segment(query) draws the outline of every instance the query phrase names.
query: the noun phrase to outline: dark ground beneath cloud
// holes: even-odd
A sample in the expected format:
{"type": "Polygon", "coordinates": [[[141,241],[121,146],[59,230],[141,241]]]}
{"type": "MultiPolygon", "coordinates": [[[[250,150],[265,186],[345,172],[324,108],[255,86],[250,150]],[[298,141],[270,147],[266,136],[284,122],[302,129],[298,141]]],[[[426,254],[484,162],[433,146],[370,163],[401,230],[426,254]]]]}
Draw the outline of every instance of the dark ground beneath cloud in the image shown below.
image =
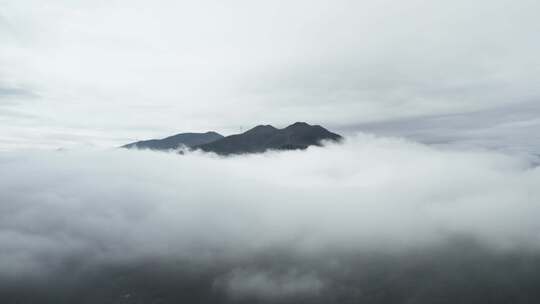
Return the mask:
{"type": "Polygon", "coordinates": [[[536,303],[540,296],[540,254],[527,252],[494,252],[470,240],[457,239],[440,246],[398,253],[329,254],[307,258],[277,250],[237,261],[225,260],[202,263],[183,260],[151,260],[117,264],[99,265],[86,265],[84,260],[67,262],[46,277],[4,279],[0,287],[0,297],[3,303],[124,303],[360,303],[536,303]],[[287,285],[293,286],[299,281],[305,282],[307,278],[318,283],[310,287],[305,284],[288,290],[287,285]],[[233,273],[246,277],[236,280],[240,283],[232,287],[230,280],[233,273]]]}

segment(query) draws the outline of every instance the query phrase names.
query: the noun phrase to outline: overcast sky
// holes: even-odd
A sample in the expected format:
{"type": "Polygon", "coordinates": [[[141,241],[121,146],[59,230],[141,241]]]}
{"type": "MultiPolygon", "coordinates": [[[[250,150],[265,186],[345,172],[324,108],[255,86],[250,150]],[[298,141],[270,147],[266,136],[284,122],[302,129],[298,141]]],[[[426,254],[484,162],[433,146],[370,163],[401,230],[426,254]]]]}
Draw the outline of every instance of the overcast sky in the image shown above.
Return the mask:
{"type": "Polygon", "coordinates": [[[504,113],[513,125],[538,126],[540,83],[540,18],[540,1],[534,0],[420,1],[375,0],[223,1],[78,1],[0,0],[0,150],[32,148],[112,147],[137,139],[165,136],[184,131],[215,131],[228,134],[263,123],[283,126],[298,120],[325,125],[337,131],[363,130],[362,126],[378,124],[372,131],[389,129],[381,123],[409,120],[409,128],[423,131],[442,121],[431,117],[451,116],[468,117],[483,128],[492,126],[495,113],[504,113]],[[420,116],[428,122],[417,123],[420,116]]]}

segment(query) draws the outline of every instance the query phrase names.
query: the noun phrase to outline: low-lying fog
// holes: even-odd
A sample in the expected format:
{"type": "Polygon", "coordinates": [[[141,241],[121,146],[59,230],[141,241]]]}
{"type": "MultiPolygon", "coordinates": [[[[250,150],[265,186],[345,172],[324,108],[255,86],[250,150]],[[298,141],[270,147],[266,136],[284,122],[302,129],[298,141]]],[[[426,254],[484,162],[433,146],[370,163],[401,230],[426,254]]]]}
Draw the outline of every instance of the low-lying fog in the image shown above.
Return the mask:
{"type": "Polygon", "coordinates": [[[402,303],[490,302],[505,301],[528,303],[540,292],[540,169],[530,165],[527,160],[487,151],[461,151],[431,147],[403,140],[358,134],[342,143],[310,148],[306,151],[275,152],[226,158],[200,153],[178,154],[120,149],[105,151],[8,152],[0,154],[0,297],[11,303],[86,303],[269,302],[402,303]]]}

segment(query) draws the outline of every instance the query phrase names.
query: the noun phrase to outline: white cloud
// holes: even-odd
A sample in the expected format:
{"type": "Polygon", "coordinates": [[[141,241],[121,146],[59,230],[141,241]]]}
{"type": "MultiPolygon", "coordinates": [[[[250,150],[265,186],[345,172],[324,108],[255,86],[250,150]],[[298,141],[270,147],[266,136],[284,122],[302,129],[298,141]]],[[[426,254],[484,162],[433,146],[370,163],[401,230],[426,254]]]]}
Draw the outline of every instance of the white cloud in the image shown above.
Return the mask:
{"type": "Polygon", "coordinates": [[[529,167],[526,161],[494,153],[441,150],[402,140],[359,135],[344,144],[298,151],[223,158],[196,153],[184,155],[128,150],[7,153],[0,154],[0,192],[2,196],[0,207],[0,271],[3,275],[54,271],[66,260],[81,259],[87,264],[172,258],[205,262],[240,260],[277,250],[304,257],[319,256],[329,253],[348,254],[367,252],[398,252],[436,246],[455,236],[469,237],[496,250],[537,250],[540,246],[538,216],[540,169],[529,167]]]}

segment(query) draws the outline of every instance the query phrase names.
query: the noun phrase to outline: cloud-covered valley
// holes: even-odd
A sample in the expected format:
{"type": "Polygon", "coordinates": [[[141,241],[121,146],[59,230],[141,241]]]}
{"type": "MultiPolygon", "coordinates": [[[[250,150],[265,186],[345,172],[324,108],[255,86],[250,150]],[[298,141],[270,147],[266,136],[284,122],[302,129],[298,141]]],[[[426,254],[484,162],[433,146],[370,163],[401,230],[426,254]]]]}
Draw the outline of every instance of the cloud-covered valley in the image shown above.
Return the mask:
{"type": "Polygon", "coordinates": [[[407,291],[407,297],[435,299],[428,289],[438,296],[474,294],[468,301],[485,297],[496,290],[519,303],[516,295],[531,296],[540,268],[540,222],[540,170],[524,159],[486,151],[464,151],[432,147],[400,139],[358,134],[342,143],[310,148],[305,151],[271,152],[246,156],[222,157],[197,152],[185,154],[122,150],[92,151],[87,150],[10,153],[0,153],[0,297],[19,303],[60,303],[76,301],[82,303],[166,303],[179,295],[192,302],[261,301],[347,302],[361,300],[371,303],[392,303],[392,294],[407,291]],[[469,275],[475,276],[484,289],[463,287],[469,275]]]}

